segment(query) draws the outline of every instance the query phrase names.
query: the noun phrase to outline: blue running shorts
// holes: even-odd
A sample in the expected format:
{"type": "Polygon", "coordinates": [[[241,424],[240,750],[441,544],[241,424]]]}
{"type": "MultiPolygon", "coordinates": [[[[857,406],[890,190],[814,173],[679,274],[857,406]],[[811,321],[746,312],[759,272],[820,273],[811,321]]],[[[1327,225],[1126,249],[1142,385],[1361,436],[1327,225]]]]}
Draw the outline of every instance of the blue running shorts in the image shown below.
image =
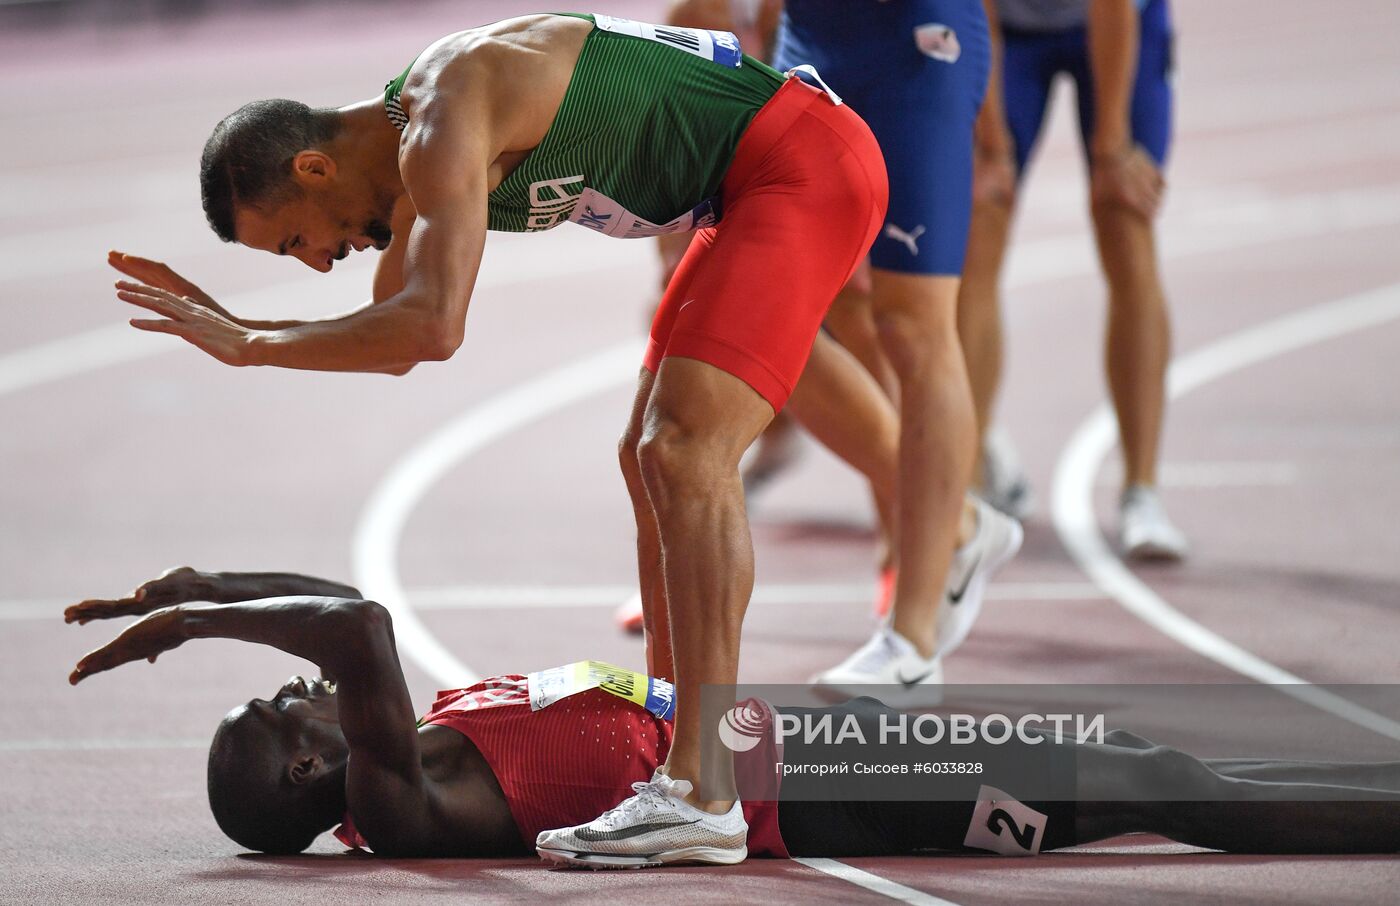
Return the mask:
{"type": "MultiPolygon", "coordinates": [[[[1004,28],[1003,78],[1006,116],[1015,147],[1018,174],[1024,174],[1042,127],[1053,81],[1060,72],[1068,75],[1075,81],[1081,132],[1086,149],[1093,129],[1094,101],[1086,29],[1080,26],[1062,31],[1040,32],[1004,28]]],[[[1150,0],[1140,13],[1140,39],[1138,69],[1131,102],[1132,138],[1152,156],[1160,167],[1165,165],[1172,135],[1172,33],[1167,0],[1150,0]]]]}
{"type": "Polygon", "coordinates": [[[981,0],[787,0],[777,42],[774,65],[783,72],[800,64],[813,64],[827,84],[867,122],[882,149],[889,177],[890,199],[887,217],[869,255],[873,266],[902,273],[929,275],[961,275],[966,248],[971,206],[973,129],[989,77],[991,49],[987,23],[981,0]]]}

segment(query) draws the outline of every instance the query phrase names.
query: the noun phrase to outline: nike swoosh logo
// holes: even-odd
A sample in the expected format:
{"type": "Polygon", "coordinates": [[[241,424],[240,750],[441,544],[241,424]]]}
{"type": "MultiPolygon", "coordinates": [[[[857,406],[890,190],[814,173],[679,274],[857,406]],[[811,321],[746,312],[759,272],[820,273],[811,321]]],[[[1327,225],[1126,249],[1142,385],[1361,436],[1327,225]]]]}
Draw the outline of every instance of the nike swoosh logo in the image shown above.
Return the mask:
{"type": "Polygon", "coordinates": [[[669,822],[651,822],[611,831],[596,831],[586,827],[578,829],[575,833],[576,837],[587,842],[615,841],[641,835],[650,832],[688,826],[699,823],[699,818],[691,821],[669,822]]]}
{"type": "Polygon", "coordinates": [[[905,679],[902,673],[897,673],[896,678],[906,690],[910,689],[921,682],[933,673],[933,670],[929,670],[915,678],[911,679],[905,679]]]}
{"type": "Polygon", "coordinates": [[[965,573],[960,587],[948,594],[949,603],[953,606],[957,606],[963,598],[970,584],[971,579],[975,573],[980,561],[980,550],[977,557],[965,573]]]}

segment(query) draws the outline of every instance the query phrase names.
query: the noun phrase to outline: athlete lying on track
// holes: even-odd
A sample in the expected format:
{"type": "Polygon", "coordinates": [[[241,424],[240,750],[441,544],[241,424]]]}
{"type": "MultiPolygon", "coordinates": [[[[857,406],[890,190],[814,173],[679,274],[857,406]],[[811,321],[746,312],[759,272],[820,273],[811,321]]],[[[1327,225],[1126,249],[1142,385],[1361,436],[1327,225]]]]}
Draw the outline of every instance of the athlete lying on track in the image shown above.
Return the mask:
{"type": "MultiPolygon", "coordinates": [[[[614,823],[635,838],[629,821],[609,815],[575,828],[623,798],[629,788],[682,783],[653,772],[666,756],[671,724],[631,701],[594,687],[533,710],[523,675],[502,676],[440,695],[425,718],[417,720],[399,662],[389,613],[347,585],[293,574],[202,573],[183,567],[144,584],[124,599],[85,601],[66,609],[67,622],[145,615],[108,644],[82,657],[69,677],[72,684],[130,661],[150,660],[195,638],[228,638],[269,645],[319,664],[326,680],[291,679],[268,700],[255,699],[230,711],[215,733],[208,762],[208,794],[217,823],[229,837],[252,850],[294,854],[340,822],[339,838],[386,856],[509,856],[536,849],[546,860],[597,867],[648,866],[705,858],[683,849],[636,855],[610,855],[608,830],[614,823]]],[[[1400,765],[1197,759],[1124,732],[1112,732],[1105,744],[1029,745],[1051,764],[1072,768],[1079,802],[996,802],[1018,817],[1016,827],[1001,826],[1001,852],[1015,852],[1014,838],[1035,839],[1025,852],[1069,846],[1135,831],[1152,832],[1187,844],[1240,852],[1305,853],[1400,851],[1400,765]],[[1162,797],[1197,801],[1151,802],[1160,789],[1162,797]]],[[[965,849],[976,802],[797,801],[840,779],[784,778],[777,802],[744,802],[749,848],[757,856],[840,856],[905,853],[928,848],[965,849]]],[[[659,817],[671,826],[687,822],[694,808],[667,794],[659,817]]],[[[884,707],[862,698],[829,711],[869,716],[884,707]]],[[[983,776],[977,782],[1016,791],[1016,777],[983,776]]],[[[783,748],[787,764],[802,763],[800,736],[783,748]]],[[[737,757],[742,772],[745,757],[772,758],[776,750],[762,745],[737,757]]]]}

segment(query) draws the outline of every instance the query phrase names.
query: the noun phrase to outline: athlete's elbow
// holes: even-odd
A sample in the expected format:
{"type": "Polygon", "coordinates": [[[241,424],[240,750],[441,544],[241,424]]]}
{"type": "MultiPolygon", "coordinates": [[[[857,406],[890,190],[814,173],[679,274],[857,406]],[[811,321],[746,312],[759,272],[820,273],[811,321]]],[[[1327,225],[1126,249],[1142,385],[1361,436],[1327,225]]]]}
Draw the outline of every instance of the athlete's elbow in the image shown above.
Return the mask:
{"type": "Polygon", "coordinates": [[[389,610],[377,602],[366,600],[344,600],[337,603],[338,614],[342,638],[348,647],[353,647],[353,642],[370,643],[382,639],[392,639],[392,617],[389,610]]]}
{"type": "Polygon", "coordinates": [[[420,361],[445,361],[451,358],[462,345],[464,338],[464,324],[439,318],[434,321],[424,335],[420,350],[420,361]]]}

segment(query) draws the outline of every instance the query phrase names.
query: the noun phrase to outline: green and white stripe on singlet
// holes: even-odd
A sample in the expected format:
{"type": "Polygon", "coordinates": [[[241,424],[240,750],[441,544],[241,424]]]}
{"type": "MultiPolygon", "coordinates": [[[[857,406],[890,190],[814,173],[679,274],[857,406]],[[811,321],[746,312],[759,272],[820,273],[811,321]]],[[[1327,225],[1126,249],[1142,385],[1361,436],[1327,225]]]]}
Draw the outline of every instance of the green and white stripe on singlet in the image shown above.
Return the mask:
{"type": "MultiPolygon", "coordinates": [[[[718,190],[740,139],[756,112],[776,93],[784,78],[770,67],[739,52],[736,40],[729,34],[642,24],[600,15],[562,14],[583,18],[595,24],[582,49],[560,108],[542,143],[488,196],[489,229],[507,231],[541,231],[570,220],[610,236],[630,238],[689,230],[716,221],[718,190]]],[[[385,105],[388,118],[402,131],[410,120],[398,101],[411,66],[385,87],[385,105]]]]}

